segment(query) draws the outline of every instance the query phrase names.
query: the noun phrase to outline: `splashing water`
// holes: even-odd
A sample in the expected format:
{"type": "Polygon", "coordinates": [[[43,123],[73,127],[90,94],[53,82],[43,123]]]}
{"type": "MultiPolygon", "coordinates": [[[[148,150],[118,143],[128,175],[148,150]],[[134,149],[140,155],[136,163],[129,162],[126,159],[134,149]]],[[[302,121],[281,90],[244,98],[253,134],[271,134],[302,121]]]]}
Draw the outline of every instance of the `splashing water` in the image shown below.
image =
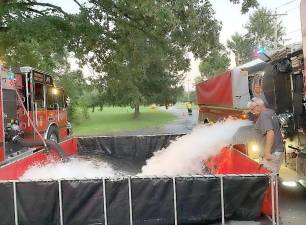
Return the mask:
{"type": "MultiPolygon", "coordinates": [[[[146,161],[146,165],[142,167],[140,176],[164,176],[187,175],[202,174],[202,161],[213,155],[215,155],[225,146],[231,144],[232,138],[235,133],[240,127],[250,125],[250,121],[232,120],[231,121],[221,122],[210,125],[199,125],[189,134],[181,137],[171,143],[168,147],[157,152],[149,159],[146,161]]],[[[39,180],[62,179],[90,179],[108,177],[124,176],[129,175],[125,172],[116,170],[108,163],[94,158],[75,157],[65,163],[57,161],[52,162],[46,165],[35,165],[26,171],[20,180],[39,180]]]]}
{"type": "Polygon", "coordinates": [[[106,177],[113,177],[123,175],[123,173],[119,171],[115,171],[108,163],[99,160],[77,157],[76,158],[72,158],[67,162],[65,163],[57,161],[52,162],[46,165],[35,165],[26,171],[24,175],[19,180],[42,180],[65,179],[90,179],[106,177]]]}
{"type": "Polygon", "coordinates": [[[202,160],[208,159],[211,156],[215,155],[225,146],[231,144],[232,138],[235,133],[240,127],[250,125],[250,121],[236,120],[231,120],[229,121],[221,122],[210,125],[199,125],[189,134],[181,137],[171,143],[168,147],[157,152],[151,158],[147,160],[146,165],[142,167],[141,173],[137,175],[146,176],[154,175],[161,176],[189,175],[202,174],[202,160]]]}

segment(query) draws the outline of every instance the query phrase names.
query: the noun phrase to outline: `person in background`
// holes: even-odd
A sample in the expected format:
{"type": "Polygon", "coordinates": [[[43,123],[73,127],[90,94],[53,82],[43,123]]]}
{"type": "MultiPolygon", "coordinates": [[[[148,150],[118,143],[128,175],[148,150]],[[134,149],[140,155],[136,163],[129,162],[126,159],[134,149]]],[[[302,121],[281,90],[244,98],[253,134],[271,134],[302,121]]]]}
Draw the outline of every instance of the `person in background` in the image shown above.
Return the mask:
{"type": "Polygon", "coordinates": [[[283,139],[279,123],[277,116],[273,110],[266,107],[264,101],[258,97],[254,97],[248,104],[248,108],[250,112],[254,114],[256,118],[255,124],[255,128],[257,132],[263,139],[263,144],[264,148],[262,154],[261,154],[263,166],[275,173],[279,173],[280,168],[283,158],[284,150],[283,139]]]}
{"type": "Polygon", "coordinates": [[[192,103],[190,100],[188,103],[187,101],[186,107],[187,105],[187,110],[189,115],[192,115],[192,103]]]}

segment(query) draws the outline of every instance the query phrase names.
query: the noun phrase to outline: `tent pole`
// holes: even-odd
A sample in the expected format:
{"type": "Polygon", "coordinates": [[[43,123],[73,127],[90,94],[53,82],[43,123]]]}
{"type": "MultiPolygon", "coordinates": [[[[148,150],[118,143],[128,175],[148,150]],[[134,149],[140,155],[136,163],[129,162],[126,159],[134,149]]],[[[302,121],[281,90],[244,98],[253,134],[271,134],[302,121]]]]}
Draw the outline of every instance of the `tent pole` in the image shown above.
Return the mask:
{"type": "Polygon", "coordinates": [[[13,189],[14,205],[14,213],[15,221],[15,225],[18,225],[19,224],[18,219],[18,215],[17,200],[16,186],[16,182],[13,182],[13,189]]]}
{"type": "Polygon", "coordinates": [[[178,223],[177,218],[177,206],[176,191],[176,181],[174,176],[173,178],[173,193],[174,197],[173,195],[174,203],[174,213],[175,225],[179,224],[178,223]]]}
{"type": "Polygon", "coordinates": [[[221,192],[221,202],[222,218],[222,225],[226,224],[225,223],[225,219],[224,204],[224,196],[223,181],[223,176],[220,176],[220,184],[221,188],[220,186],[221,192]]]}
{"type": "Polygon", "coordinates": [[[105,178],[103,178],[103,201],[104,215],[104,219],[105,225],[108,225],[107,215],[107,211],[106,198],[106,185],[105,178]]]}

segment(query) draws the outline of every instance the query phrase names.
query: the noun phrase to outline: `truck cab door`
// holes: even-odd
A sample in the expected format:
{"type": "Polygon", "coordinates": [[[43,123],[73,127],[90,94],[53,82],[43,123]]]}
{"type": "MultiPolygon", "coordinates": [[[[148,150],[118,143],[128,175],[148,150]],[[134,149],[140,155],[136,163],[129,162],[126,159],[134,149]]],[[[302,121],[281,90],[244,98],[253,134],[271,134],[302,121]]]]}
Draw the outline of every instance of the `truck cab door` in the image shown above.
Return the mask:
{"type": "Polygon", "coordinates": [[[59,117],[58,111],[57,96],[56,96],[57,94],[56,89],[52,86],[47,85],[47,102],[46,100],[47,104],[46,106],[47,112],[47,124],[56,123],[58,122],[58,115],[59,117]]]}
{"type": "Polygon", "coordinates": [[[57,124],[59,137],[60,139],[66,136],[67,136],[67,113],[65,105],[64,92],[62,89],[56,88],[53,86],[47,86],[47,116],[48,124],[54,123],[57,124]]]}
{"type": "Polygon", "coordinates": [[[59,137],[62,138],[67,136],[67,119],[68,121],[67,115],[67,111],[65,97],[64,90],[62,89],[58,89],[57,100],[57,110],[58,120],[57,120],[59,131],[59,137]]]}

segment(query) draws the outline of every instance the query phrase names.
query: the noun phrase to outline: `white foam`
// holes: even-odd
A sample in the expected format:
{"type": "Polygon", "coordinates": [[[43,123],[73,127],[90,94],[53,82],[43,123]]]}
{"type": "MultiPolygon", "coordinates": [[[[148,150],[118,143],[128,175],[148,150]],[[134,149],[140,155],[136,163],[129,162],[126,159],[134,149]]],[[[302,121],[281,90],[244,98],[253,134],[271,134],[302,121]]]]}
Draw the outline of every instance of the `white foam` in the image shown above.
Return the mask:
{"type": "MultiPolygon", "coordinates": [[[[181,137],[171,143],[168,147],[157,152],[151,158],[147,160],[146,164],[138,175],[145,176],[164,176],[187,175],[202,174],[202,161],[213,155],[215,155],[225,146],[231,143],[232,137],[239,128],[251,124],[247,121],[235,120],[217,123],[210,125],[198,125],[191,133],[181,137]]],[[[59,161],[55,161],[45,165],[35,165],[26,171],[20,180],[39,180],[62,179],[90,179],[108,177],[124,176],[125,174],[121,171],[114,170],[109,164],[98,159],[75,157],[64,163],[59,161]]]]}
{"type": "Polygon", "coordinates": [[[151,158],[147,160],[146,165],[142,169],[140,176],[164,175],[168,176],[183,175],[193,175],[202,173],[202,161],[209,158],[210,156],[215,155],[225,146],[231,144],[232,137],[241,126],[251,125],[249,121],[237,120],[231,120],[229,121],[221,122],[210,125],[199,125],[189,134],[181,137],[171,143],[168,147],[157,152],[151,158]]]}
{"type": "Polygon", "coordinates": [[[19,180],[39,180],[62,179],[90,179],[106,177],[112,177],[120,175],[120,172],[114,170],[108,163],[99,160],[80,158],[72,158],[67,162],[65,163],[58,161],[51,162],[45,165],[35,165],[26,171],[24,175],[19,180]]]}

